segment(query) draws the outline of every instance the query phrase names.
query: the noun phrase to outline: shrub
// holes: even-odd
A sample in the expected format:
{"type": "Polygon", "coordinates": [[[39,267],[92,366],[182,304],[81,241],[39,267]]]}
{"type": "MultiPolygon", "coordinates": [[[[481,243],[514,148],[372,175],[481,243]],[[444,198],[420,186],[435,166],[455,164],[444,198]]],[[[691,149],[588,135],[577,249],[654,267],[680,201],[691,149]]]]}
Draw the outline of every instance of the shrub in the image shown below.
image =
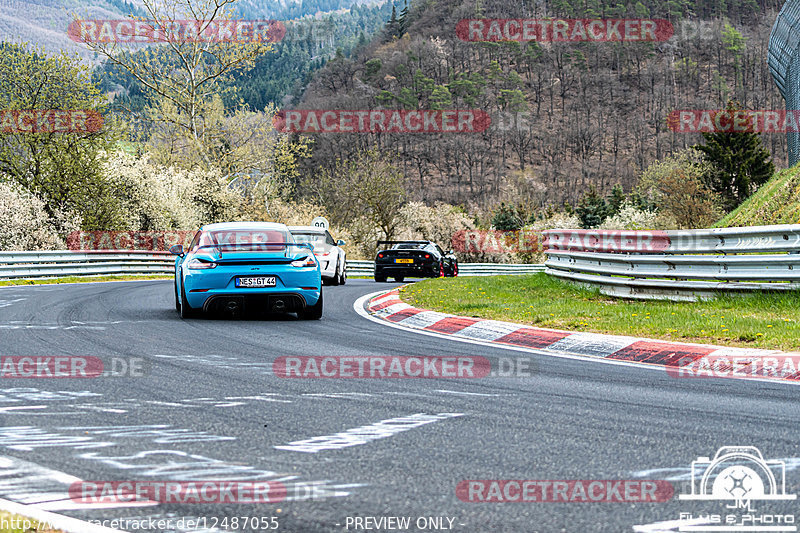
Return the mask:
{"type": "Polygon", "coordinates": [[[599,227],[599,229],[608,230],[655,230],[676,229],[677,225],[674,220],[667,216],[660,214],[654,210],[641,209],[626,201],[617,214],[606,219],[599,227]]]}
{"type": "Polygon", "coordinates": [[[68,232],[77,230],[80,226],[80,221],[75,215],[58,212],[52,217],[48,216],[44,202],[14,183],[0,181],[0,250],[6,250],[11,251],[65,249],[66,245],[63,238],[68,232]]]}
{"type": "Polygon", "coordinates": [[[110,157],[104,169],[112,184],[120,209],[120,218],[114,223],[116,227],[104,229],[152,230],[194,229],[204,224],[234,219],[243,197],[235,191],[229,189],[227,180],[217,171],[189,170],[174,168],[167,168],[153,164],[147,157],[135,157],[118,151],[110,157]]]}
{"type": "Polygon", "coordinates": [[[641,196],[651,202],[662,215],[673,218],[679,228],[707,228],[720,217],[719,198],[703,183],[703,177],[707,171],[707,165],[700,162],[700,155],[696,150],[688,149],[651,164],[642,174],[639,189],[641,196]]]}

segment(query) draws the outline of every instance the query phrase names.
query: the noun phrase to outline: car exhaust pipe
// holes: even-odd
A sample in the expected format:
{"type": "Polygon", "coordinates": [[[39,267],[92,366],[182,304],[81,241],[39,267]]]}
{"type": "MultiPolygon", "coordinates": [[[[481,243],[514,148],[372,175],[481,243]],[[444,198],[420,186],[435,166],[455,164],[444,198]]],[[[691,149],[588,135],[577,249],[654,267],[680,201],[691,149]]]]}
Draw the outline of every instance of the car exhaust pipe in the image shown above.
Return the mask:
{"type": "Polygon", "coordinates": [[[233,316],[238,316],[241,311],[241,307],[240,302],[233,300],[227,302],[225,309],[225,312],[233,316]]]}
{"type": "Polygon", "coordinates": [[[286,305],[284,301],[279,299],[280,300],[275,300],[272,306],[272,310],[275,312],[284,312],[286,309],[286,305]]]}

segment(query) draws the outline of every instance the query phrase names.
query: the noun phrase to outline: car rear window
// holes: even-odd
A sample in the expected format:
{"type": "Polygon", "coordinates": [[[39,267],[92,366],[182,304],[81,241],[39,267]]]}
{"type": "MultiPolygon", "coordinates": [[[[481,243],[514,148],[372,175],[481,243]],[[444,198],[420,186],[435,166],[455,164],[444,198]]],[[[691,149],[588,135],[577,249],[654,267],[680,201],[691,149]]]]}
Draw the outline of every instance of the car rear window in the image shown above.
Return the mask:
{"type": "Polygon", "coordinates": [[[314,248],[314,252],[321,252],[326,253],[333,247],[328,241],[325,234],[321,233],[313,233],[309,232],[305,233],[299,232],[292,232],[293,237],[297,243],[308,243],[312,244],[314,248]]]}
{"type": "MultiPolygon", "coordinates": [[[[258,245],[272,243],[284,244],[289,243],[294,243],[295,241],[289,232],[275,229],[270,229],[266,230],[254,228],[252,229],[222,230],[210,232],[204,232],[199,241],[199,246],[209,246],[224,245],[224,250],[228,252],[235,251],[251,251],[260,249],[258,245]]],[[[266,249],[278,251],[284,248],[281,246],[271,246],[266,249]]]]}

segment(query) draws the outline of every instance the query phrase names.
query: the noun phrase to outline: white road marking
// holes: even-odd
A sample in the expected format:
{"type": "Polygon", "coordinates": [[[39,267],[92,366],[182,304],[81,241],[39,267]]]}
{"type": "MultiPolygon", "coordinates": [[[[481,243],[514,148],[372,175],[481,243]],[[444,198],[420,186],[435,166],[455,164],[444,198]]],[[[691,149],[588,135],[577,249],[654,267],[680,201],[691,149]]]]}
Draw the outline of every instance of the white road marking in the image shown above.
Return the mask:
{"type": "Polygon", "coordinates": [[[365,444],[375,440],[386,438],[431,423],[456,417],[464,416],[463,413],[443,413],[432,415],[421,413],[384,420],[377,423],[350,429],[331,435],[321,436],[293,442],[282,446],[274,446],[275,449],[308,453],[316,453],[321,451],[338,449],[365,444]]]}
{"type": "Polygon", "coordinates": [[[713,523],[706,519],[698,518],[685,520],[677,520],[665,521],[642,525],[633,525],[633,531],[639,533],[671,533],[680,531],[684,531],[683,527],[690,526],[699,526],[713,523]]]}
{"type": "Polygon", "coordinates": [[[0,300],[0,308],[8,307],[14,304],[15,303],[21,302],[26,300],[28,298],[16,298],[18,299],[0,300]]]}
{"type": "Polygon", "coordinates": [[[460,391],[456,391],[440,389],[435,391],[440,393],[447,394],[464,395],[469,396],[492,397],[496,397],[503,396],[500,394],[493,394],[475,393],[460,391]]]}
{"type": "Polygon", "coordinates": [[[4,498],[42,510],[65,510],[88,509],[100,507],[106,508],[139,507],[158,505],[156,502],[123,502],[111,504],[82,504],[72,501],[68,491],[71,484],[82,481],[80,478],[30,462],[21,460],[14,457],[0,456],[0,494],[4,498]]]}
{"type": "Polygon", "coordinates": [[[363,399],[370,398],[375,395],[367,393],[347,392],[342,393],[303,393],[302,396],[309,397],[320,397],[336,399],[363,399]]]}

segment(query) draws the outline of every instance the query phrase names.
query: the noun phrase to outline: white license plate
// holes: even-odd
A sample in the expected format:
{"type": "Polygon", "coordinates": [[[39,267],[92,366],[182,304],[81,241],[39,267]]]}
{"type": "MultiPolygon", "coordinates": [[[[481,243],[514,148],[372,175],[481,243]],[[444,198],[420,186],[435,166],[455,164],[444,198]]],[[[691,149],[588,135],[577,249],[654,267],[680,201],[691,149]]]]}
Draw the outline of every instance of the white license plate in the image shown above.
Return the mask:
{"type": "Polygon", "coordinates": [[[276,286],[276,276],[255,276],[251,277],[235,277],[235,286],[239,288],[251,288],[272,287],[276,286]]]}

